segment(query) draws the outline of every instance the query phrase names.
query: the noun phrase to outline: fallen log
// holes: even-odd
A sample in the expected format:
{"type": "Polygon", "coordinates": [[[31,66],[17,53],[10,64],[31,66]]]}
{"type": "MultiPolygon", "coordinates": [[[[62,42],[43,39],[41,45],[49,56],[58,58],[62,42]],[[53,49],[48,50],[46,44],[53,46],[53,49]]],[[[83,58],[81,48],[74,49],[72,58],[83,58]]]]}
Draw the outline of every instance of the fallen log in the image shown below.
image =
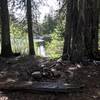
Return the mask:
{"type": "Polygon", "coordinates": [[[78,93],[79,91],[79,93],[83,91],[84,87],[84,85],[80,84],[70,84],[62,82],[19,82],[21,83],[16,82],[15,83],[11,83],[7,84],[9,83],[1,84],[0,85],[0,91],[7,92],[24,92],[31,93],[29,92],[34,93],[78,93]]]}

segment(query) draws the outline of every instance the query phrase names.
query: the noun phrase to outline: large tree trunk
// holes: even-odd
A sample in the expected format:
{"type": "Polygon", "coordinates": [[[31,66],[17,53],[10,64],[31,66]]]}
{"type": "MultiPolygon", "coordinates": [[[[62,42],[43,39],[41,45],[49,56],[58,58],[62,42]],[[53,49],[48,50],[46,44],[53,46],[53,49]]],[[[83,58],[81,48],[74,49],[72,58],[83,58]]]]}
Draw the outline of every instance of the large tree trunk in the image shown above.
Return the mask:
{"type": "MultiPolygon", "coordinates": [[[[77,0],[69,0],[67,4],[67,12],[66,21],[66,25],[65,30],[66,28],[65,32],[66,30],[65,39],[63,52],[63,56],[62,59],[65,60],[70,60],[74,62],[79,61],[80,61],[83,56],[84,52],[84,48],[83,37],[84,39],[83,35],[83,31],[81,30],[83,30],[81,26],[83,25],[83,21],[81,12],[79,15],[78,9],[77,0]]],[[[80,12],[82,11],[81,9],[80,12]]]]}
{"type": "Polygon", "coordinates": [[[93,46],[92,48],[93,44],[93,39],[92,41],[93,37],[92,28],[93,28],[92,26],[93,20],[93,10],[92,5],[93,7],[93,2],[90,0],[86,0],[85,5],[85,10],[84,14],[85,16],[85,34],[84,32],[85,40],[85,51],[86,49],[85,53],[86,51],[86,56],[91,59],[93,58],[93,46]]]}
{"type": "Polygon", "coordinates": [[[1,39],[2,37],[1,46],[1,55],[7,57],[12,55],[12,52],[10,39],[10,35],[9,22],[9,16],[8,5],[7,0],[2,0],[0,1],[1,5],[1,39]]]}
{"type": "MultiPolygon", "coordinates": [[[[72,19],[73,25],[73,34],[72,38],[73,38],[72,42],[71,57],[71,61],[73,62],[77,62],[81,61],[83,56],[84,56],[84,48],[83,37],[84,39],[83,34],[83,28],[84,22],[82,16],[82,12],[84,11],[80,10],[82,9],[78,10],[78,0],[74,0],[73,5],[73,21],[72,19]]],[[[82,0],[81,1],[83,4],[82,0]]]]}
{"type": "MultiPolygon", "coordinates": [[[[65,37],[64,47],[63,56],[64,56],[63,60],[66,60],[70,55],[70,60],[73,62],[79,62],[83,60],[85,58],[90,59],[94,59],[94,53],[97,52],[98,48],[98,32],[99,16],[97,2],[99,0],[75,0],[72,2],[71,3],[73,3],[70,9],[67,8],[67,14],[70,14],[66,16],[69,16],[67,17],[66,17],[69,21],[65,20],[68,22],[66,26],[68,29],[66,33],[69,32],[69,34],[66,34],[65,37]],[[70,18],[68,17],[70,16],[70,18]],[[70,10],[71,9],[73,10],[70,10]],[[72,27],[69,27],[70,26],[72,27]],[[71,42],[68,42],[69,41],[71,42]],[[68,55],[65,55],[66,54],[68,55]]],[[[69,3],[67,4],[68,6],[69,4],[69,3]]]]}
{"type": "Polygon", "coordinates": [[[70,56],[71,44],[71,36],[73,31],[72,22],[73,16],[72,18],[73,12],[73,0],[68,0],[67,2],[67,6],[66,19],[65,29],[64,38],[64,43],[63,54],[62,59],[65,60],[70,60],[70,56]]]}
{"type": "Polygon", "coordinates": [[[35,55],[34,45],[33,40],[32,26],[32,17],[31,4],[31,0],[27,0],[27,19],[28,29],[28,33],[29,47],[29,54],[31,55],[35,55]]]}
{"type": "Polygon", "coordinates": [[[92,25],[93,23],[92,27],[93,41],[93,53],[94,59],[96,55],[95,56],[95,52],[97,55],[98,51],[98,37],[99,23],[99,16],[100,8],[99,10],[100,5],[99,1],[100,3],[100,0],[93,0],[93,5],[94,3],[93,8],[93,21],[92,25]]]}
{"type": "Polygon", "coordinates": [[[91,0],[93,1],[89,0],[86,0],[85,13],[85,35],[84,33],[85,37],[85,43],[87,55],[90,59],[94,59],[96,55],[94,54],[98,52],[98,30],[99,20],[99,16],[98,5],[97,7],[98,3],[97,1],[99,0],[91,0]]]}

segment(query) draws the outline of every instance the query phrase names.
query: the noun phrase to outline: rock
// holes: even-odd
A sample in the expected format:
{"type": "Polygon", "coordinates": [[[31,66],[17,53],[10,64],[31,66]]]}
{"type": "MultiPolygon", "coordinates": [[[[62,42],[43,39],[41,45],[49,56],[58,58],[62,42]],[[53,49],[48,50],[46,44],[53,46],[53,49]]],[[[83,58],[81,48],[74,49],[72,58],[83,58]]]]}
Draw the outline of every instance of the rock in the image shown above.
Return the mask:
{"type": "Polygon", "coordinates": [[[42,77],[42,75],[40,71],[37,71],[32,73],[32,77],[35,79],[41,79],[42,77]]]}
{"type": "Polygon", "coordinates": [[[79,69],[76,67],[69,67],[68,70],[73,71],[79,69]]]}
{"type": "Polygon", "coordinates": [[[96,65],[100,65],[100,61],[93,60],[93,63],[96,65]]]}
{"type": "Polygon", "coordinates": [[[47,72],[49,71],[49,68],[45,67],[41,70],[47,72]]]}
{"type": "Polygon", "coordinates": [[[44,67],[42,71],[42,74],[43,78],[50,78],[52,76],[51,73],[50,69],[46,67],[44,67]]]}
{"type": "Polygon", "coordinates": [[[14,83],[18,80],[11,79],[13,78],[9,78],[5,81],[8,83],[14,83]]]}
{"type": "Polygon", "coordinates": [[[82,68],[82,65],[78,64],[76,64],[77,69],[78,68],[82,68]]]}
{"type": "Polygon", "coordinates": [[[53,77],[58,78],[61,76],[61,71],[58,71],[54,68],[52,68],[50,69],[53,76],[53,77]]]}
{"type": "Polygon", "coordinates": [[[51,68],[51,72],[55,72],[57,70],[55,68],[51,68]]]}

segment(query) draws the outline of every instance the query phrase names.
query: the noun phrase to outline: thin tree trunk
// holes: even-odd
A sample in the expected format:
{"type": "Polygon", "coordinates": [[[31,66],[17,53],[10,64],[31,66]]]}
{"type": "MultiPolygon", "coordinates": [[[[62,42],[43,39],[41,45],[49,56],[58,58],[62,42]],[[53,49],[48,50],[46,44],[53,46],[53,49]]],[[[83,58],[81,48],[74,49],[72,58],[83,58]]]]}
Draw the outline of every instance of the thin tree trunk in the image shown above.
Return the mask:
{"type": "Polygon", "coordinates": [[[8,4],[7,0],[2,0],[0,1],[1,3],[1,25],[2,23],[1,28],[1,39],[2,37],[1,46],[1,55],[7,57],[7,56],[11,56],[12,54],[11,44],[10,39],[10,34],[9,21],[9,17],[8,4]]]}
{"type": "Polygon", "coordinates": [[[35,55],[34,44],[33,39],[32,26],[32,17],[31,4],[31,0],[27,0],[27,19],[28,29],[28,33],[29,47],[29,54],[31,55],[35,55]]]}

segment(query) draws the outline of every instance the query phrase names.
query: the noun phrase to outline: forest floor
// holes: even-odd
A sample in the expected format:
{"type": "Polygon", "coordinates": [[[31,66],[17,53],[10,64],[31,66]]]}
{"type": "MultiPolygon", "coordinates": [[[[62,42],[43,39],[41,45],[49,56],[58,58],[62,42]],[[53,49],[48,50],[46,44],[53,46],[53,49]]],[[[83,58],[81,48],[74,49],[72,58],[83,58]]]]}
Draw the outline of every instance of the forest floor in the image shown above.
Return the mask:
{"type": "Polygon", "coordinates": [[[36,94],[26,93],[24,94],[19,92],[15,93],[0,94],[0,100],[67,100],[100,100],[100,65],[99,61],[87,62],[86,62],[83,64],[71,64],[70,61],[52,60],[46,59],[48,58],[44,58],[29,56],[27,56],[23,57],[19,56],[15,58],[0,58],[0,88],[5,87],[7,86],[5,85],[10,85],[14,83],[18,83],[18,84],[25,81],[38,82],[60,82],[58,81],[66,82],[70,84],[76,82],[74,83],[84,84],[85,88],[85,90],[81,93],[77,93],[75,94],[71,93],[67,95],[65,94],[46,94],[44,95],[40,94],[36,94]]]}

